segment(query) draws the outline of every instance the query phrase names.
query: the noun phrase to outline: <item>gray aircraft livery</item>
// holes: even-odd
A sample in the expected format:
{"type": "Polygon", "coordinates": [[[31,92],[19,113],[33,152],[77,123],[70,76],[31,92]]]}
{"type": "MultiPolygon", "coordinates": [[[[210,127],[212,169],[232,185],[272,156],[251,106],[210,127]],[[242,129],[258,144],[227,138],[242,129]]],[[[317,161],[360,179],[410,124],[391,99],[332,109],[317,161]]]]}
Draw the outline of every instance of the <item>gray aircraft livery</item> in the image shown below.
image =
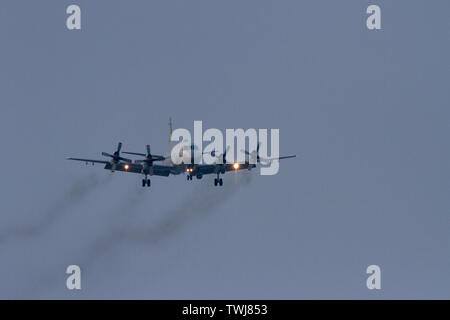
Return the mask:
{"type": "Polygon", "coordinates": [[[244,163],[227,163],[225,159],[229,149],[229,145],[222,154],[217,154],[214,150],[209,154],[218,160],[212,164],[196,164],[193,158],[200,159],[203,155],[196,145],[189,143],[181,146],[180,153],[188,155],[188,159],[182,158],[181,164],[175,164],[171,159],[172,143],[171,139],[172,133],[172,122],[169,117],[169,151],[167,155],[153,155],[149,145],[146,146],[146,153],[130,152],[122,151],[122,153],[141,157],[144,158],[133,161],[120,155],[122,146],[121,142],[118,143],[117,149],[113,154],[102,152],[103,156],[111,158],[110,160],[99,160],[69,157],[68,160],[82,161],[88,164],[100,163],[105,164],[104,169],[112,171],[119,171],[137,173],[143,175],[142,186],[150,187],[151,183],[147,176],[162,176],[166,177],[171,175],[187,174],[187,180],[192,180],[193,176],[200,180],[205,174],[216,174],[217,176],[214,180],[214,186],[223,186],[223,181],[219,174],[224,174],[229,171],[234,171],[246,169],[250,170],[260,163],[268,164],[272,161],[296,157],[296,155],[292,155],[273,158],[264,158],[259,156],[259,151],[260,143],[258,143],[256,150],[249,152],[246,150],[242,150],[248,157],[257,160],[253,161],[246,160],[244,163]]]}

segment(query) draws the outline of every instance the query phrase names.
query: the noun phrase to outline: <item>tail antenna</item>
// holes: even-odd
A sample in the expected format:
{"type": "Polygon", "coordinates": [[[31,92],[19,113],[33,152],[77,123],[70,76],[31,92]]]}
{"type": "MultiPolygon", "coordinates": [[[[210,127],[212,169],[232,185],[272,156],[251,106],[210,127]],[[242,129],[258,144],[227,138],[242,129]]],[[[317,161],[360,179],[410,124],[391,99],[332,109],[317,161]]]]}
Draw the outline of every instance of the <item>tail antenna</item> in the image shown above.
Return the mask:
{"type": "Polygon", "coordinates": [[[172,145],[171,136],[172,138],[172,119],[169,115],[169,124],[168,122],[169,130],[169,134],[168,139],[169,139],[168,143],[169,147],[169,152],[171,152],[173,146],[172,145]]]}

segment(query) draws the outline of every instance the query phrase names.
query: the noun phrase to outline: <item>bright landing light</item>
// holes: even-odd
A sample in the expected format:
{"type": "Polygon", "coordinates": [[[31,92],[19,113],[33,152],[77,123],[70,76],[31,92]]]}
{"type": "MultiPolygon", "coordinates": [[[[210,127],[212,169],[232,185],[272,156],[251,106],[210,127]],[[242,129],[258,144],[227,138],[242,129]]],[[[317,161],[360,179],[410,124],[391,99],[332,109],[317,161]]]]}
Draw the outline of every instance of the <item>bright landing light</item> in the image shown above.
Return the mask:
{"type": "Polygon", "coordinates": [[[126,171],[127,170],[129,169],[129,165],[127,164],[126,163],[124,167],[126,171]]]}
{"type": "Polygon", "coordinates": [[[234,163],[233,168],[234,166],[234,168],[236,171],[239,167],[239,163],[234,163]]]}

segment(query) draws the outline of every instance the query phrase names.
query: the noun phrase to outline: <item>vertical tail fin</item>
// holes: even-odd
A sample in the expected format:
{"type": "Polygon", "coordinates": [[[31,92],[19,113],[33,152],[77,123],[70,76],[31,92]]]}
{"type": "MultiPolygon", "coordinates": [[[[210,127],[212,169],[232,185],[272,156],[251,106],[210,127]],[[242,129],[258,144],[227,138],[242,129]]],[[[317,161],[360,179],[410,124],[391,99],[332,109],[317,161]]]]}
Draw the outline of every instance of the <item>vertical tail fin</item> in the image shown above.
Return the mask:
{"type": "Polygon", "coordinates": [[[168,143],[169,149],[169,154],[172,150],[172,146],[173,147],[171,139],[172,135],[172,119],[169,115],[169,124],[168,122],[169,128],[169,135],[168,139],[169,139],[168,143]]]}

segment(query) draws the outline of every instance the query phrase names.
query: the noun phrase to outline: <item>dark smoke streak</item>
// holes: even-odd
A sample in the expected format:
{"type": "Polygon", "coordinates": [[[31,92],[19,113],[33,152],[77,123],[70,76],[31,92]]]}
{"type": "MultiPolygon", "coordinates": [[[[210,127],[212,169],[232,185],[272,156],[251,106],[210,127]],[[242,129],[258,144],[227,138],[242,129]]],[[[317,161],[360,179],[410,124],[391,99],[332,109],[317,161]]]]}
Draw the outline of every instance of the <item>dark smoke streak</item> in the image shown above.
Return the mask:
{"type": "MultiPolygon", "coordinates": [[[[26,296],[24,297],[23,293],[19,293],[18,297],[13,297],[21,299],[31,297],[34,298],[44,298],[51,292],[59,288],[65,288],[65,282],[61,284],[61,279],[56,275],[64,273],[66,267],[68,266],[67,257],[61,260],[60,265],[52,266],[51,270],[54,271],[52,274],[48,273],[41,274],[38,280],[32,283],[32,285],[26,290],[26,296]]],[[[107,224],[114,222],[112,226],[107,226],[109,231],[111,227],[116,228],[119,226],[126,226],[133,219],[133,213],[143,201],[146,189],[140,188],[124,197],[122,202],[114,209],[106,213],[109,219],[104,222],[107,224]]],[[[70,260],[71,262],[80,266],[82,270],[86,270],[84,263],[78,263],[84,259],[77,259],[75,254],[75,258],[70,260]]]]}
{"type": "Polygon", "coordinates": [[[195,187],[192,195],[185,199],[174,208],[162,214],[162,219],[155,223],[137,228],[129,228],[127,224],[117,225],[101,238],[90,248],[85,256],[85,266],[92,264],[95,260],[109,252],[114,248],[127,241],[140,243],[146,245],[156,244],[160,241],[171,236],[178,231],[179,231],[192,220],[212,213],[214,209],[224,203],[232,196],[238,192],[240,187],[250,184],[251,180],[251,172],[242,172],[233,178],[227,180],[225,185],[221,188],[212,186],[203,182],[195,187]]]}
{"type": "MultiPolygon", "coordinates": [[[[81,257],[71,261],[81,267],[82,271],[89,269],[99,259],[112,251],[122,244],[128,242],[146,245],[156,245],[161,241],[172,236],[193,220],[213,213],[215,208],[224,203],[240,190],[241,187],[251,183],[251,172],[241,172],[234,177],[230,175],[223,187],[215,187],[205,181],[199,181],[200,183],[193,186],[194,190],[191,195],[183,200],[174,208],[163,213],[160,220],[154,223],[134,228],[130,227],[138,208],[143,202],[146,189],[142,188],[132,193],[114,210],[108,213],[107,230],[104,234],[98,236],[95,242],[82,251],[81,257]]],[[[33,297],[44,297],[64,285],[55,280],[55,275],[42,275],[37,283],[27,291],[28,295],[32,292],[33,297]]],[[[60,268],[63,273],[67,265],[62,264],[60,268]]]]}
{"type": "Polygon", "coordinates": [[[92,173],[85,178],[81,179],[73,184],[67,194],[55,202],[47,209],[42,212],[39,216],[40,219],[27,225],[22,225],[10,228],[0,233],[0,243],[9,240],[23,240],[35,237],[43,233],[56,222],[65,216],[71,207],[77,204],[85,198],[98,187],[105,184],[111,180],[111,175],[107,174],[101,178],[96,174],[92,173]]]}

